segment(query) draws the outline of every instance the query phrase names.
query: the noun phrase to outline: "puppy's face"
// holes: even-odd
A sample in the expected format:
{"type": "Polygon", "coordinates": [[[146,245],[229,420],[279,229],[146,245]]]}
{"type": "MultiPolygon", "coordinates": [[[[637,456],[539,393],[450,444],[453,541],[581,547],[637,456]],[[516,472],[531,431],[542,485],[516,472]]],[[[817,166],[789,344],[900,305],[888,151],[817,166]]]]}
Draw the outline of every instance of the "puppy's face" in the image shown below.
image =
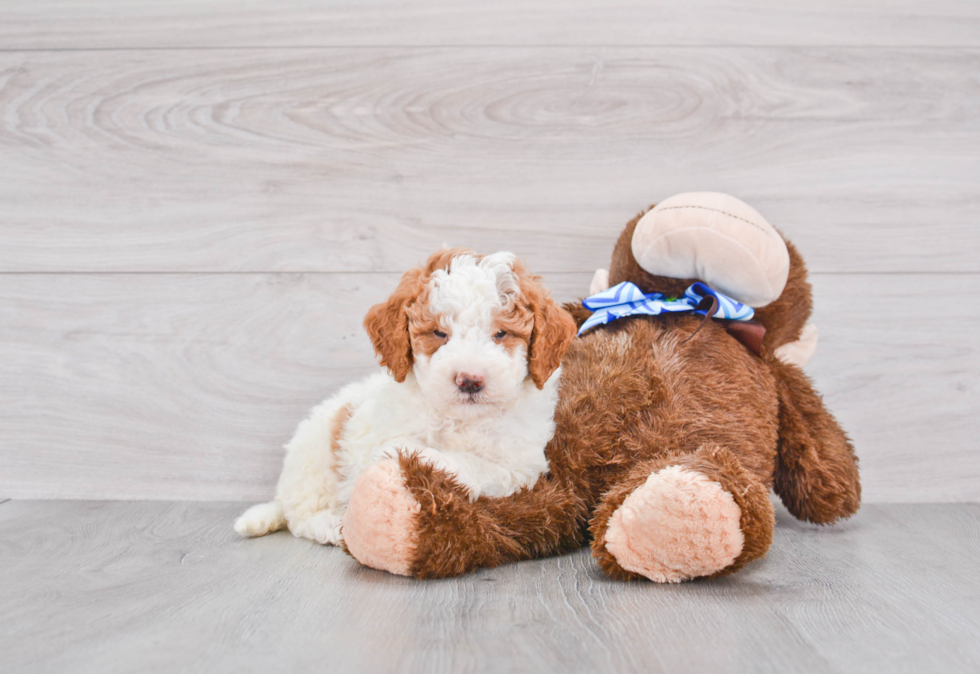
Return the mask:
{"type": "Polygon", "coordinates": [[[425,290],[407,310],[409,331],[415,377],[426,398],[440,408],[464,414],[476,414],[482,406],[507,403],[518,395],[528,376],[528,356],[534,322],[532,310],[524,304],[517,277],[513,270],[514,257],[506,252],[479,258],[472,255],[456,255],[446,269],[437,269],[431,275],[425,290]]]}
{"type": "Polygon", "coordinates": [[[557,367],[576,330],[569,315],[554,304],[537,278],[527,273],[509,252],[480,257],[467,250],[455,249],[436,252],[424,267],[407,272],[391,299],[370,309],[364,324],[382,361],[398,381],[403,381],[410,368],[427,401],[448,416],[458,418],[477,416],[515,400],[529,379],[540,389],[557,367]]]}

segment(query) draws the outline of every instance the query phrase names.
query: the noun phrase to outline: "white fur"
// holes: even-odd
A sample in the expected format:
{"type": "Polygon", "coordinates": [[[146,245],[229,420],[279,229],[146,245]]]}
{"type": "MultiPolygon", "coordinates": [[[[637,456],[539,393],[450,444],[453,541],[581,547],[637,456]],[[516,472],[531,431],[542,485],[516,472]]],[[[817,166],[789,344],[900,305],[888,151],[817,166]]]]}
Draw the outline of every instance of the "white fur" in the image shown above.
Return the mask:
{"type": "Polygon", "coordinates": [[[287,525],[292,534],[326,544],[338,544],[342,538],[340,527],[355,481],[373,462],[402,453],[417,453],[425,461],[454,475],[474,500],[480,496],[501,497],[533,484],[549,467],[543,450],[553,435],[560,367],[539,391],[528,375],[527,355],[522,348],[511,353],[494,339],[496,314],[511,308],[521,295],[510,253],[498,253],[478,260],[469,254],[454,258],[448,271],[435,271],[430,282],[429,305],[449,339],[430,357],[415,353],[413,370],[401,384],[385,371],[348,386],[312,410],[289,443],[274,502],[251,507],[234,524],[238,534],[258,537],[287,525]],[[461,394],[454,379],[463,372],[485,378],[485,388],[475,395],[461,394]],[[331,434],[335,427],[343,429],[336,439],[331,434]],[[335,420],[349,414],[345,424],[335,420]]]}

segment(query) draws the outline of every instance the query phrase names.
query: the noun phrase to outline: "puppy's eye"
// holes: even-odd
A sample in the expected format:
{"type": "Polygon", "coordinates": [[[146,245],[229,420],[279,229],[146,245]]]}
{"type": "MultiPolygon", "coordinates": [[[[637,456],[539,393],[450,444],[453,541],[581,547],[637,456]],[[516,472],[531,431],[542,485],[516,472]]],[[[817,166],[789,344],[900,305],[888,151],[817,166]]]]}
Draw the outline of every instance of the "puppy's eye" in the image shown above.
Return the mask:
{"type": "Polygon", "coordinates": [[[447,336],[447,334],[439,330],[435,330],[434,332],[433,330],[433,335],[440,339],[445,339],[447,336]]]}
{"type": "Polygon", "coordinates": [[[507,336],[507,332],[505,330],[501,330],[494,335],[494,339],[502,339],[506,337],[507,336]]]}

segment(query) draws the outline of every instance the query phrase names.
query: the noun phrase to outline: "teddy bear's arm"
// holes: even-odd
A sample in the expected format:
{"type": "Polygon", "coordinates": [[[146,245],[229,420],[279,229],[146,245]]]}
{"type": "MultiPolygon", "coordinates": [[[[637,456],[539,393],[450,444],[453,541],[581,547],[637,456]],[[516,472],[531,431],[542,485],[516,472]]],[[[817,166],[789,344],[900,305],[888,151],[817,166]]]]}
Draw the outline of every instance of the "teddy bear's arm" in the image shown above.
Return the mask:
{"type": "Polygon", "coordinates": [[[474,502],[458,497],[441,473],[403,461],[402,466],[407,486],[421,506],[417,521],[417,539],[412,574],[421,579],[454,576],[515,561],[562,553],[581,547],[585,543],[586,501],[567,485],[549,475],[543,476],[532,488],[519,491],[505,498],[481,498],[474,502]]]}
{"type": "Polygon", "coordinates": [[[776,380],[779,399],[779,433],[774,488],[785,506],[797,518],[820,524],[827,524],[852,516],[860,507],[861,491],[856,457],[851,442],[814,389],[808,377],[797,367],[772,357],[768,363],[776,380]]]}
{"type": "Polygon", "coordinates": [[[541,477],[532,488],[521,490],[505,498],[480,498],[472,503],[454,477],[413,456],[402,456],[372,465],[355,487],[344,523],[345,548],[363,564],[398,574],[426,578],[451,577],[509,562],[562,553],[582,547],[586,540],[587,496],[579,491],[580,485],[571,485],[550,474],[541,477]]]}

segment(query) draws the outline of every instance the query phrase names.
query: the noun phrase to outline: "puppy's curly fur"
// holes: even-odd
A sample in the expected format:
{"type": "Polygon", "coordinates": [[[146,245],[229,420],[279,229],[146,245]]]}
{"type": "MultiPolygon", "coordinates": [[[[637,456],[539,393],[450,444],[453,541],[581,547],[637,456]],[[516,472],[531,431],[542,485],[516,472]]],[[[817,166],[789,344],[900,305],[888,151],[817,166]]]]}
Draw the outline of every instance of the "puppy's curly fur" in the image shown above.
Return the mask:
{"type": "MultiPolygon", "coordinates": [[[[432,255],[424,265],[406,272],[391,297],[371,308],[363,322],[385,371],[349,385],[313,410],[289,443],[274,501],[253,507],[237,520],[235,529],[244,536],[259,536],[287,526],[294,535],[333,545],[342,542],[342,525],[356,480],[376,464],[403,455],[439,470],[471,499],[484,495],[501,497],[534,483],[548,467],[544,449],[553,434],[561,358],[576,334],[573,320],[553,302],[544,286],[510,252],[480,256],[467,249],[444,249],[432,255]]],[[[372,473],[385,483],[356,502],[370,507],[386,497],[409,499],[393,486],[391,465],[372,473]]],[[[375,559],[392,558],[382,550],[375,559]]],[[[393,533],[386,541],[401,540],[393,533]]],[[[392,513],[389,503],[380,510],[392,513]]]]}

